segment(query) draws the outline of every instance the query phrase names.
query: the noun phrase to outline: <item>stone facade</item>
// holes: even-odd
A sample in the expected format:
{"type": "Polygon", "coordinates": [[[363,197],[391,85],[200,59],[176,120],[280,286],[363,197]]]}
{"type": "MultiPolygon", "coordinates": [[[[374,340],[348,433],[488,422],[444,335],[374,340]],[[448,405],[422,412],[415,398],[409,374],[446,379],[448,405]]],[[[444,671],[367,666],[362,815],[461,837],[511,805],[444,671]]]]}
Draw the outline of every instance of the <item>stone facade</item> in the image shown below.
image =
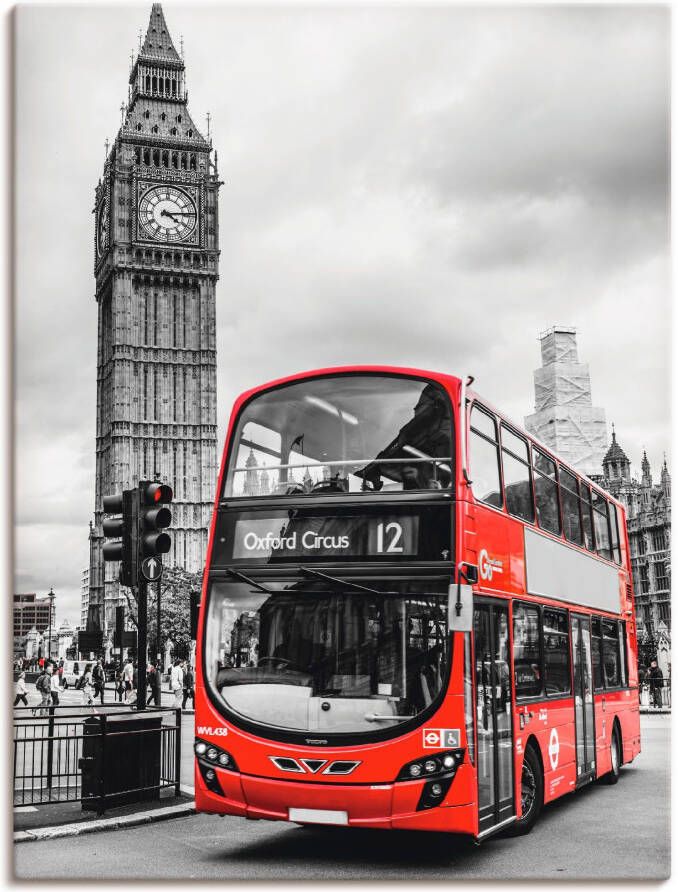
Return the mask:
{"type": "Polygon", "coordinates": [[[524,419],[526,429],[578,470],[589,476],[599,473],[607,439],[604,409],[593,406],[589,366],[578,361],[576,329],[562,326],[555,326],[540,335],[542,366],[534,372],[535,412],[524,419]]]}
{"type": "Polygon", "coordinates": [[[153,5],[146,37],[130,72],[128,103],[121,109],[123,122],[107,157],[95,195],[94,269],[98,322],[95,520],[90,532],[89,604],[87,628],[102,628],[108,636],[115,626],[115,607],[125,601],[120,596],[117,564],[102,561],[102,496],[136,486],[141,479],[160,480],[174,487],[172,547],[164,562],[195,573],[203,568],[217,475],[216,436],[216,318],[215,295],[219,257],[217,157],[209,138],[202,135],[188,113],[184,60],[175,49],[160,4],[153,5]]]}
{"type": "Polygon", "coordinates": [[[641,662],[657,655],[663,672],[667,671],[671,623],[670,594],[671,477],[665,459],[661,471],[659,484],[654,484],[649,462],[644,452],[641,467],[642,476],[640,481],[631,477],[630,462],[617,440],[613,429],[612,442],[603,460],[603,474],[596,480],[625,506],[632,567],[641,662]]]}

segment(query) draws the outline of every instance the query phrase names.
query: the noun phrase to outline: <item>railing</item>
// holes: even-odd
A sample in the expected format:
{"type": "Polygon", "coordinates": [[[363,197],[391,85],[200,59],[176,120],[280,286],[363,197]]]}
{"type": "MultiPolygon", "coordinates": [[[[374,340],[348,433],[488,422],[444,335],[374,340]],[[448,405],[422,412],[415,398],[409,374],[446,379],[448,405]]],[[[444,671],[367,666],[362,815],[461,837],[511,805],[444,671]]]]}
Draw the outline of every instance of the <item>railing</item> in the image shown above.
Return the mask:
{"type": "Polygon", "coordinates": [[[40,805],[77,801],[101,814],[108,807],[132,801],[158,799],[161,791],[173,788],[176,796],[180,794],[181,731],[181,709],[157,708],[140,712],[122,704],[108,704],[100,708],[57,706],[15,708],[14,713],[13,767],[13,806],[40,805]]]}
{"type": "Polygon", "coordinates": [[[640,686],[640,707],[644,710],[650,711],[662,709],[667,710],[671,710],[671,683],[670,679],[664,679],[660,681],[645,680],[640,686]]]}

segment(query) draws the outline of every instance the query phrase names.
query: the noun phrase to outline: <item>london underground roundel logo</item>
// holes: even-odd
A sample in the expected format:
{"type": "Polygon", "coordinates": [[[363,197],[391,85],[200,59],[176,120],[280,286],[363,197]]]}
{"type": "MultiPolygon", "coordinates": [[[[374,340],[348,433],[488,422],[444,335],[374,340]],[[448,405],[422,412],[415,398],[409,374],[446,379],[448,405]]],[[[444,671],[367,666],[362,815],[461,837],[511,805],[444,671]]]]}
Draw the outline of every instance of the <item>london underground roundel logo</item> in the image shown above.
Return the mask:
{"type": "Polygon", "coordinates": [[[560,746],[559,745],[559,739],[557,731],[554,727],[551,731],[548,750],[549,757],[552,770],[556,770],[558,763],[560,746]]]}

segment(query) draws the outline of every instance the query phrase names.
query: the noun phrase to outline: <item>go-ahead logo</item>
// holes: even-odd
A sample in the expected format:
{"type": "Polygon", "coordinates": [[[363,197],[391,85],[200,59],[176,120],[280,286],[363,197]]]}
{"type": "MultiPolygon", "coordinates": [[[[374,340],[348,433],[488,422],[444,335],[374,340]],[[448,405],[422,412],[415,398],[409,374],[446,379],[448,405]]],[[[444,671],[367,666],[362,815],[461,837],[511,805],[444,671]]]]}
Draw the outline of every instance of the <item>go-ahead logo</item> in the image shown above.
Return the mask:
{"type": "Polygon", "coordinates": [[[496,559],[490,558],[486,549],[480,551],[478,562],[480,577],[491,581],[494,573],[503,573],[503,561],[496,559]]]}

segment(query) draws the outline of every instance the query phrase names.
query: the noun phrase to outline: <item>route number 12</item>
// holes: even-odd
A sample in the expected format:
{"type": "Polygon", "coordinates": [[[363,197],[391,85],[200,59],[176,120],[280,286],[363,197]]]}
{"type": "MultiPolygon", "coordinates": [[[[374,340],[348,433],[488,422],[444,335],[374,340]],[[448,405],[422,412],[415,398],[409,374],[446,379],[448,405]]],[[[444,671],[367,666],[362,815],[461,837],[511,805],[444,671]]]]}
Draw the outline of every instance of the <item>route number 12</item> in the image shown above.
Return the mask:
{"type": "Polygon", "coordinates": [[[404,549],[401,543],[403,535],[403,529],[401,524],[396,522],[392,522],[385,524],[381,522],[377,524],[377,553],[402,553],[404,549]]]}

